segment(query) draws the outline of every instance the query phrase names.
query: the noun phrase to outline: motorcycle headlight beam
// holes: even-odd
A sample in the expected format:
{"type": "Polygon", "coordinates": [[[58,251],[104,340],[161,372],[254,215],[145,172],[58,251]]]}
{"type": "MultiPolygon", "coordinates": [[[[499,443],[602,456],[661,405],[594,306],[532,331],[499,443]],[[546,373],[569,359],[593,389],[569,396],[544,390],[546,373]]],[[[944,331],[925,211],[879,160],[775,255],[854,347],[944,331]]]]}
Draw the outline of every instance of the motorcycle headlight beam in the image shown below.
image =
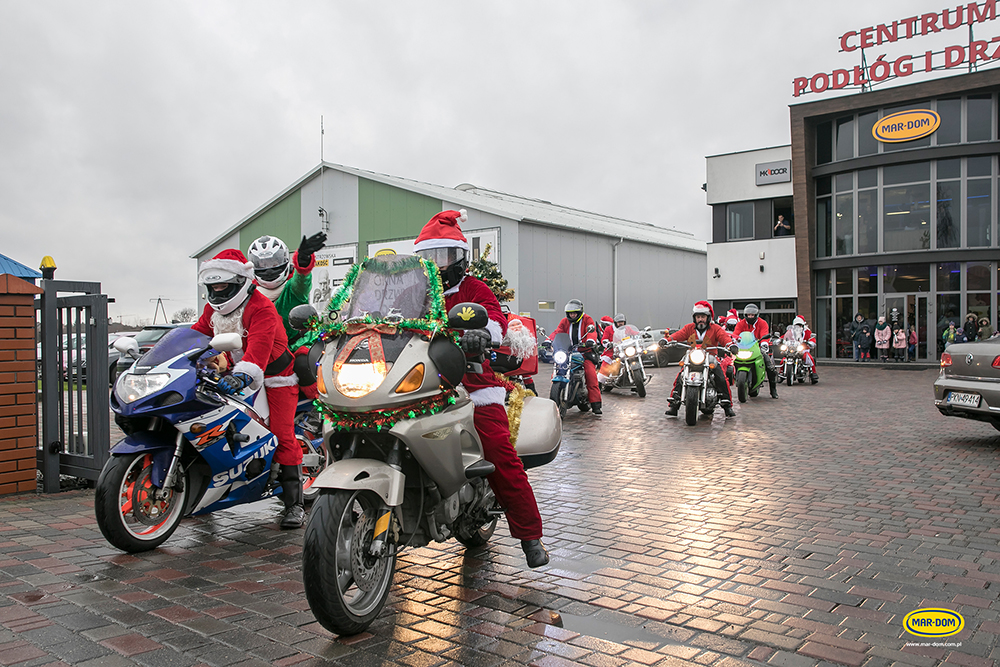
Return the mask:
{"type": "Polygon", "coordinates": [[[635,347],[634,346],[630,346],[625,349],[625,354],[627,357],[631,357],[636,355],[637,351],[635,347]]]}
{"type": "Polygon", "coordinates": [[[559,350],[553,354],[553,361],[557,364],[562,364],[566,362],[568,358],[567,354],[564,350],[559,350]]]}
{"type": "Polygon", "coordinates": [[[747,360],[751,358],[753,354],[751,350],[740,350],[737,354],[737,358],[743,360],[747,360]]]}
{"type": "Polygon", "coordinates": [[[334,386],[341,394],[349,398],[360,398],[370,393],[379,387],[385,378],[387,372],[384,363],[366,363],[354,364],[344,363],[339,370],[334,372],[334,386]]]}
{"type": "Polygon", "coordinates": [[[127,373],[120,378],[116,386],[117,395],[124,403],[130,403],[150,395],[160,390],[170,382],[170,375],[165,373],[141,374],[127,373]]]}
{"type": "Polygon", "coordinates": [[[704,351],[699,349],[695,349],[690,351],[689,356],[689,362],[695,365],[700,365],[704,364],[706,359],[706,355],[704,351]]]}

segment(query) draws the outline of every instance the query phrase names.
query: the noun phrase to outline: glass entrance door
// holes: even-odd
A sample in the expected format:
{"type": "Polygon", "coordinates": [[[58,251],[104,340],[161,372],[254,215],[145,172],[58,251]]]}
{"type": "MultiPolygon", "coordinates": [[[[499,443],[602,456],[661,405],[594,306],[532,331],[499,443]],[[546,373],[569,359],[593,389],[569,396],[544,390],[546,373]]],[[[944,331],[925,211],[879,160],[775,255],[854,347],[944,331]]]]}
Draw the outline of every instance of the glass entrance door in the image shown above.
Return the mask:
{"type": "Polygon", "coordinates": [[[885,314],[887,323],[893,325],[897,323],[903,327],[909,338],[909,331],[911,324],[917,334],[917,343],[915,353],[909,353],[907,358],[919,360],[928,360],[928,349],[935,351],[934,345],[928,346],[928,331],[927,295],[923,293],[887,296],[885,300],[885,314]]]}

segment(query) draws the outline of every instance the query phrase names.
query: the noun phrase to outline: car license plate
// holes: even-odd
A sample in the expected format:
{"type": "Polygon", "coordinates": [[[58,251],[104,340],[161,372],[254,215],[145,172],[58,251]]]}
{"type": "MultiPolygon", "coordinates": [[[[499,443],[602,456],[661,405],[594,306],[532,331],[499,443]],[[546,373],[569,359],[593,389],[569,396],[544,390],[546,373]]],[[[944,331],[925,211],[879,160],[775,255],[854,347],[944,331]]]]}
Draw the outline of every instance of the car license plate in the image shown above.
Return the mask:
{"type": "Polygon", "coordinates": [[[970,407],[979,407],[981,396],[977,394],[958,392],[949,392],[946,402],[949,404],[970,407]]]}

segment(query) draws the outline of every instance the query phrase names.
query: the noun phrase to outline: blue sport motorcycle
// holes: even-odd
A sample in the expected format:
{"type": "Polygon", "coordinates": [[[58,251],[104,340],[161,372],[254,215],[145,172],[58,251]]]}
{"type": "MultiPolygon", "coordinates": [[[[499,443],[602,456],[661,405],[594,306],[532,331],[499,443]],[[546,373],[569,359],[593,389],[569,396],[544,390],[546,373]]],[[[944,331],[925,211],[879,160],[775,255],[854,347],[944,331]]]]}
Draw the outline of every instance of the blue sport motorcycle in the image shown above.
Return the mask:
{"type": "MultiPolygon", "coordinates": [[[[240,334],[222,334],[211,338],[189,328],[173,329],[117,379],[110,404],[126,437],[114,446],[95,486],[95,515],[102,534],[114,546],[129,553],[154,549],[168,539],[186,515],[199,515],[279,495],[281,490],[273,457],[279,441],[268,429],[268,409],[265,391],[246,388],[236,395],[224,395],[217,387],[220,376],[203,361],[219,353],[242,349],[240,334]]],[[[304,411],[296,421],[297,437],[304,450],[303,471],[304,497],[310,498],[312,481],[326,465],[325,447],[314,423],[304,411]]],[[[122,354],[133,353],[127,339],[122,339],[122,354]]]]}
{"type": "MultiPolygon", "coordinates": [[[[572,345],[569,333],[558,333],[553,337],[552,346],[553,372],[549,398],[556,403],[561,418],[564,418],[568,409],[575,405],[583,412],[591,410],[586,383],[583,353],[578,350],[585,349],[584,345],[572,345]]],[[[592,326],[588,332],[593,330],[592,326]]]]}

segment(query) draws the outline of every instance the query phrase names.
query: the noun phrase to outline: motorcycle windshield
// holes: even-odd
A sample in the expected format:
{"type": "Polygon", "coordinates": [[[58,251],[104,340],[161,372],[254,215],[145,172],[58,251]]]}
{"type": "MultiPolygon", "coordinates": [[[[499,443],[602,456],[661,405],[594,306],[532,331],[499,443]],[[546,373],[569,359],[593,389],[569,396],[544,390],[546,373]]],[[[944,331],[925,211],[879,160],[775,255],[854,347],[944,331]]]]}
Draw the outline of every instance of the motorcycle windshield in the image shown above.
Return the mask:
{"type": "Polygon", "coordinates": [[[428,278],[421,264],[415,262],[416,257],[411,255],[389,255],[366,259],[355,283],[345,319],[370,315],[377,320],[396,316],[406,319],[418,319],[426,317],[430,311],[430,298],[428,288],[428,278]]]}
{"type": "Polygon", "coordinates": [[[190,351],[208,346],[211,339],[206,335],[187,327],[179,327],[171,330],[165,335],[147,352],[141,357],[136,365],[143,367],[153,367],[163,363],[179,355],[190,351]]]}
{"type": "Polygon", "coordinates": [[[613,342],[616,344],[620,344],[625,340],[631,338],[637,338],[640,333],[638,329],[631,325],[626,325],[615,330],[613,336],[613,342]]]}
{"type": "Polygon", "coordinates": [[[567,351],[572,345],[571,338],[568,333],[557,333],[552,340],[553,351],[567,351]]]}
{"type": "Polygon", "coordinates": [[[796,331],[795,327],[790,327],[786,332],[784,337],[785,343],[799,343],[804,341],[804,332],[796,331]]]}
{"type": "Polygon", "coordinates": [[[737,344],[740,350],[748,350],[753,348],[757,342],[753,334],[749,332],[742,332],[737,339],[737,344]]]}

